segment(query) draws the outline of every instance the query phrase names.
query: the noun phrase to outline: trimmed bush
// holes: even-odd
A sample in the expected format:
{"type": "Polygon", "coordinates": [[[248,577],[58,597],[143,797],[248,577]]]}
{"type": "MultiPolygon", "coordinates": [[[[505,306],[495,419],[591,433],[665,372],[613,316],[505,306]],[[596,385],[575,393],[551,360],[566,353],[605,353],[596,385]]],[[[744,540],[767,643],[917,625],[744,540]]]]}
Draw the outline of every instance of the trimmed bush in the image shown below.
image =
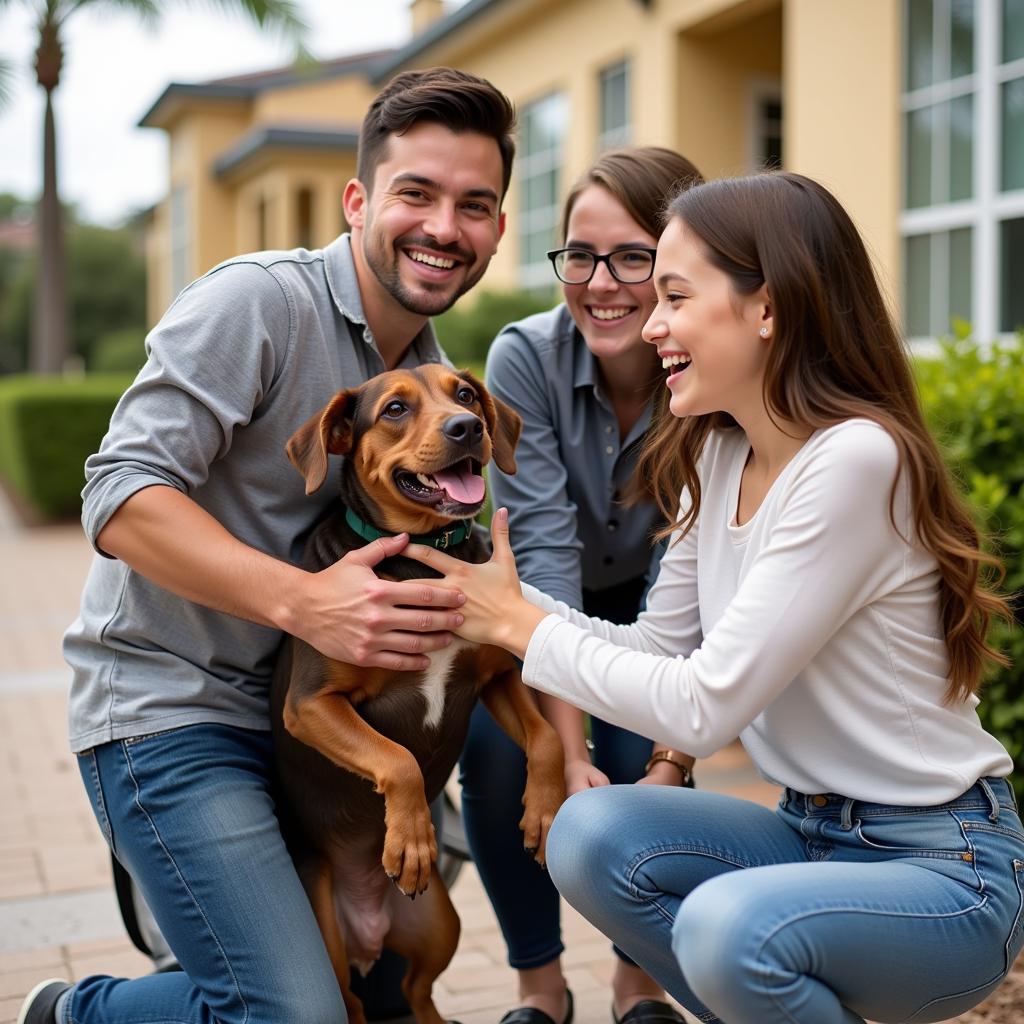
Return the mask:
{"type": "Polygon", "coordinates": [[[980,528],[992,538],[994,550],[1005,561],[1004,591],[1012,595],[1017,623],[1011,628],[996,626],[992,635],[996,645],[1012,659],[1009,667],[992,672],[983,691],[979,713],[985,726],[1003,742],[1016,763],[1014,783],[1020,800],[1024,797],[1024,549],[1024,336],[1009,344],[993,344],[986,352],[964,338],[944,342],[938,356],[917,359],[917,378],[925,414],[934,433],[944,448],[947,460],[971,500],[980,528]]]}
{"type": "Polygon", "coordinates": [[[484,364],[489,347],[500,330],[508,324],[553,307],[558,301],[553,290],[543,293],[522,291],[512,292],[484,292],[469,306],[458,305],[433,320],[438,340],[455,366],[462,367],[472,363],[484,364]]]}
{"type": "Polygon", "coordinates": [[[147,360],[144,344],[146,333],[142,327],[126,327],[104,335],[97,341],[90,356],[89,369],[91,373],[104,374],[129,373],[136,374],[147,360]]]}
{"type": "Polygon", "coordinates": [[[84,485],[83,466],[86,458],[97,450],[107,430],[114,406],[131,381],[130,375],[96,375],[78,379],[25,376],[13,376],[0,379],[0,477],[24,516],[31,521],[47,521],[76,517],[81,509],[80,493],[84,485]]]}

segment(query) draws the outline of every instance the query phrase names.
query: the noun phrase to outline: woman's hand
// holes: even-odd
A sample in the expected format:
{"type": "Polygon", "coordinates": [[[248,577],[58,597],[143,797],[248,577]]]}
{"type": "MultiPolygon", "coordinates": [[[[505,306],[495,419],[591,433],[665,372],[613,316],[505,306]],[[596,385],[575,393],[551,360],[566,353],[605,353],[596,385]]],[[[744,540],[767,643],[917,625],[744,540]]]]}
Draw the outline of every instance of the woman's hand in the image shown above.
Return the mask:
{"type": "Polygon", "coordinates": [[[532,605],[523,597],[513,554],[509,542],[507,509],[501,508],[494,513],[491,525],[493,552],[489,561],[476,564],[460,561],[434,548],[411,543],[402,554],[417,560],[444,574],[444,579],[433,584],[457,589],[467,598],[458,611],[464,618],[463,624],[453,630],[460,637],[475,642],[499,646],[524,659],[531,635],[547,614],[532,605]]]}
{"type": "Polygon", "coordinates": [[[587,758],[566,762],[565,769],[566,797],[587,789],[610,785],[610,779],[587,758]]]}

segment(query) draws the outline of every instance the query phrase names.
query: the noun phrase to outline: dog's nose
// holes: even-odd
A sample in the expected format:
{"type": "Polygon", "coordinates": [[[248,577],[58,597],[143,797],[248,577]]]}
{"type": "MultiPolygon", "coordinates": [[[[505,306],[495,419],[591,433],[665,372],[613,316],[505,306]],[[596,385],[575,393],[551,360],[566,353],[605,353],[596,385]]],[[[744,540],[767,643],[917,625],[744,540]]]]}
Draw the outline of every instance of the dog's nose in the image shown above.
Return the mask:
{"type": "Polygon", "coordinates": [[[442,427],[442,431],[447,438],[458,444],[468,447],[482,440],[484,427],[482,421],[476,416],[471,413],[463,413],[451,417],[445,421],[442,427]]]}

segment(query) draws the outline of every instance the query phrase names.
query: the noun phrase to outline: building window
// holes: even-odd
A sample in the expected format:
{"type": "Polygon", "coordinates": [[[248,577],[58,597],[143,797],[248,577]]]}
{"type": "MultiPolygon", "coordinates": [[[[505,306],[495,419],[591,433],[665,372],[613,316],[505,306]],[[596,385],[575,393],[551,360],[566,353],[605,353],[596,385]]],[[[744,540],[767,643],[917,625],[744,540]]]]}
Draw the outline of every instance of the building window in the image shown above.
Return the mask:
{"type": "Polygon", "coordinates": [[[598,152],[627,145],[631,142],[630,93],[630,65],[628,59],[603,70],[600,74],[600,123],[598,137],[598,152]]]}
{"type": "Polygon", "coordinates": [[[748,158],[751,172],[779,169],[783,168],[783,111],[781,82],[766,79],[752,83],[749,127],[748,158]]]}
{"type": "Polygon", "coordinates": [[[520,285],[525,288],[550,288],[553,278],[545,253],[557,244],[560,212],[559,202],[564,139],[566,124],[566,102],[563,94],[552,94],[522,109],[520,136],[521,152],[517,157],[520,194],[519,226],[520,258],[520,285]]]}
{"type": "Polygon", "coordinates": [[[1024,327],[1024,305],[1010,286],[1024,260],[1024,0],[904,0],[903,185],[904,286],[903,301],[906,334],[913,339],[947,335],[958,320],[972,324],[975,337],[985,339],[1024,327]]]}
{"type": "Polygon", "coordinates": [[[170,197],[170,237],[171,257],[170,261],[171,295],[176,296],[191,281],[190,266],[190,243],[188,199],[188,188],[180,184],[172,189],[170,197]]]}

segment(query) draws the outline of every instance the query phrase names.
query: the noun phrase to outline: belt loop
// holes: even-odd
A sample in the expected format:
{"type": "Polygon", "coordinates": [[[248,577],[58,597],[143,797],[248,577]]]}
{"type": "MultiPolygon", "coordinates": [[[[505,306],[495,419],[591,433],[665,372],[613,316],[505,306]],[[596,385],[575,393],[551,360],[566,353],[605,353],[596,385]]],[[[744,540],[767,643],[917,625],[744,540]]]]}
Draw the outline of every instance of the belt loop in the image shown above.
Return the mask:
{"type": "Polygon", "coordinates": [[[843,831],[848,831],[852,830],[852,812],[854,801],[852,798],[845,798],[841,812],[841,827],[843,831]]]}
{"type": "Polygon", "coordinates": [[[788,786],[782,789],[780,800],[780,808],[785,811],[788,807],[791,791],[788,786]]]}
{"type": "Polygon", "coordinates": [[[978,779],[978,784],[982,789],[986,796],[989,802],[991,810],[988,819],[994,823],[998,821],[1000,813],[1000,806],[997,798],[990,784],[986,778],[983,777],[978,779]]]}

